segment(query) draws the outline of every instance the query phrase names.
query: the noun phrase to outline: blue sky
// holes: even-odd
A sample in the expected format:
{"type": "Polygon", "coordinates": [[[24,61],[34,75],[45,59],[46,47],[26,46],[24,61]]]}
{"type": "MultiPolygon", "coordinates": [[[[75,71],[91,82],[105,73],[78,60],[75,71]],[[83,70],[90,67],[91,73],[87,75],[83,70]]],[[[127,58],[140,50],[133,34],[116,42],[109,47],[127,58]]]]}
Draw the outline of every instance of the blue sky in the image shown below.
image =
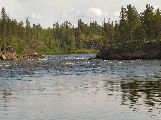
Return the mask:
{"type": "Polygon", "coordinates": [[[145,8],[145,4],[150,4],[154,6],[154,8],[161,8],[161,0],[0,0],[0,9],[4,6],[6,10],[10,17],[17,19],[18,21],[22,20],[23,22],[27,18],[29,18],[31,22],[37,24],[38,22],[44,27],[51,27],[53,23],[57,21],[62,22],[67,20],[71,22],[75,25],[77,24],[77,20],[81,18],[84,22],[89,23],[91,17],[92,20],[96,20],[100,23],[100,25],[103,20],[105,17],[107,21],[109,17],[112,20],[118,20],[119,18],[119,14],[121,7],[122,6],[126,7],[126,5],[131,4],[135,6],[137,8],[138,12],[142,12],[145,8]]]}

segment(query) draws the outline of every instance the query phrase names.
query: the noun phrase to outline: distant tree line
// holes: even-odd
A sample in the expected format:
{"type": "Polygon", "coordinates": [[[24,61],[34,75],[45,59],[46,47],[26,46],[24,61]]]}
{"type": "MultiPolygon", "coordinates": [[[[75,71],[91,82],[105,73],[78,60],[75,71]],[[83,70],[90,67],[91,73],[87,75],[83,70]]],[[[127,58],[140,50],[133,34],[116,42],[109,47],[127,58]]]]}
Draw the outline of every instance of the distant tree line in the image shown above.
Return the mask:
{"type": "Polygon", "coordinates": [[[70,22],[66,21],[60,25],[58,22],[54,24],[52,28],[42,28],[40,24],[35,24],[31,25],[29,19],[26,19],[26,23],[19,22],[15,19],[11,19],[6,13],[5,8],[2,8],[1,16],[0,21],[0,47],[8,45],[14,47],[18,53],[23,53],[25,49],[33,49],[39,51],[55,51],[53,50],[62,51],[67,51],[81,49],[99,49],[103,47],[110,46],[114,46],[116,47],[126,43],[135,43],[139,44],[147,42],[160,41],[161,37],[161,12],[159,8],[156,11],[151,5],[147,4],[145,9],[142,13],[138,13],[135,7],[131,5],[127,5],[126,9],[122,6],[120,14],[120,20],[113,22],[109,19],[106,24],[105,19],[101,26],[95,21],[91,22],[89,25],[84,23],[81,19],[78,22],[78,26],[74,27],[70,22]]]}

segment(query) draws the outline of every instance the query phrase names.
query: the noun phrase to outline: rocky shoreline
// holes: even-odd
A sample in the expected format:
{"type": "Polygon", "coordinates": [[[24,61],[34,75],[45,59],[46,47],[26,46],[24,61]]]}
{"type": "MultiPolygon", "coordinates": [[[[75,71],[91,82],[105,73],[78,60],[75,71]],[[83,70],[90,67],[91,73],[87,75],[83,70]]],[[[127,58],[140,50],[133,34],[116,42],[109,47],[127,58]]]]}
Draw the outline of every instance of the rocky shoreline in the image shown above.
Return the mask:
{"type": "Polygon", "coordinates": [[[2,47],[1,50],[0,59],[6,61],[7,60],[16,61],[14,60],[19,60],[34,59],[43,59],[44,57],[44,56],[39,54],[34,51],[30,50],[29,52],[29,50],[25,52],[26,53],[22,56],[21,57],[17,55],[14,49],[10,46],[4,46],[6,47],[2,47]]]}
{"type": "Polygon", "coordinates": [[[97,59],[112,60],[134,60],[139,59],[148,60],[157,59],[161,59],[161,42],[156,42],[158,43],[149,43],[143,44],[138,47],[130,45],[124,45],[121,47],[117,48],[111,47],[105,48],[101,50],[100,51],[96,56],[97,59]]]}

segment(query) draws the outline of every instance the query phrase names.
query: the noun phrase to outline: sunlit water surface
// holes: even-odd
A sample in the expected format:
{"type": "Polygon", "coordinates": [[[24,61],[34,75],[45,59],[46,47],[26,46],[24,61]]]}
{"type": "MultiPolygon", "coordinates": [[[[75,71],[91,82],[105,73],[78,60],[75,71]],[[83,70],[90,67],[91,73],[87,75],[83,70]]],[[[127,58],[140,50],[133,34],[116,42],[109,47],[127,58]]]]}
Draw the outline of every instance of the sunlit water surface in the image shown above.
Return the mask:
{"type": "Polygon", "coordinates": [[[74,55],[59,55],[45,56],[46,58],[42,60],[30,60],[13,62],[11,61],[5,62],[0,60],[0,120],[161,120],[161,60],[143,61],[144,60],[129,61],[107,61],[91,59],[93,60],[87,60],[91,57],[95,57],[95,54],[76,54],[74,55]]]}

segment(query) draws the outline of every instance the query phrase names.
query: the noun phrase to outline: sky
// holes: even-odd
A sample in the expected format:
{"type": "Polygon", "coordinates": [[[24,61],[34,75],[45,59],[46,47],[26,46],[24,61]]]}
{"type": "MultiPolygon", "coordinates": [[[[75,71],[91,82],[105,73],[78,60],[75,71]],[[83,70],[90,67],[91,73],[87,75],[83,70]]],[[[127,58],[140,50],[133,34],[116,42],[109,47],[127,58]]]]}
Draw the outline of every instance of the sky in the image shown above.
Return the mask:
{"type": "Polygon", "coordinates": [[[52,27],[52,25],[58,21],[61,23],[65,21],[69,21],[76,26],[77,24],[78,19],[82,19],[85,23],[89,23],[89,22],[94,20],[98,21],[100,25],[105,17],[107,22],[109,18],[113,21],[118,21],[119,19],[120,11],[122,6],[126,7],[129,4],[133,4],[131,5],[135,6],[139,13],[146,9],[145,8],[146,4],[151,4],[155,9],[159,7],[160,9],[161,7],[161,0],[0,0],[0,9],[2,9],[2,7],[5,7],[7,13],[10,17],[18,20],[19,21],[25,21],[28,17],[32,24],[35,24],[40,23],[43,27],[47,28],[48,27],[52,27]]]}

